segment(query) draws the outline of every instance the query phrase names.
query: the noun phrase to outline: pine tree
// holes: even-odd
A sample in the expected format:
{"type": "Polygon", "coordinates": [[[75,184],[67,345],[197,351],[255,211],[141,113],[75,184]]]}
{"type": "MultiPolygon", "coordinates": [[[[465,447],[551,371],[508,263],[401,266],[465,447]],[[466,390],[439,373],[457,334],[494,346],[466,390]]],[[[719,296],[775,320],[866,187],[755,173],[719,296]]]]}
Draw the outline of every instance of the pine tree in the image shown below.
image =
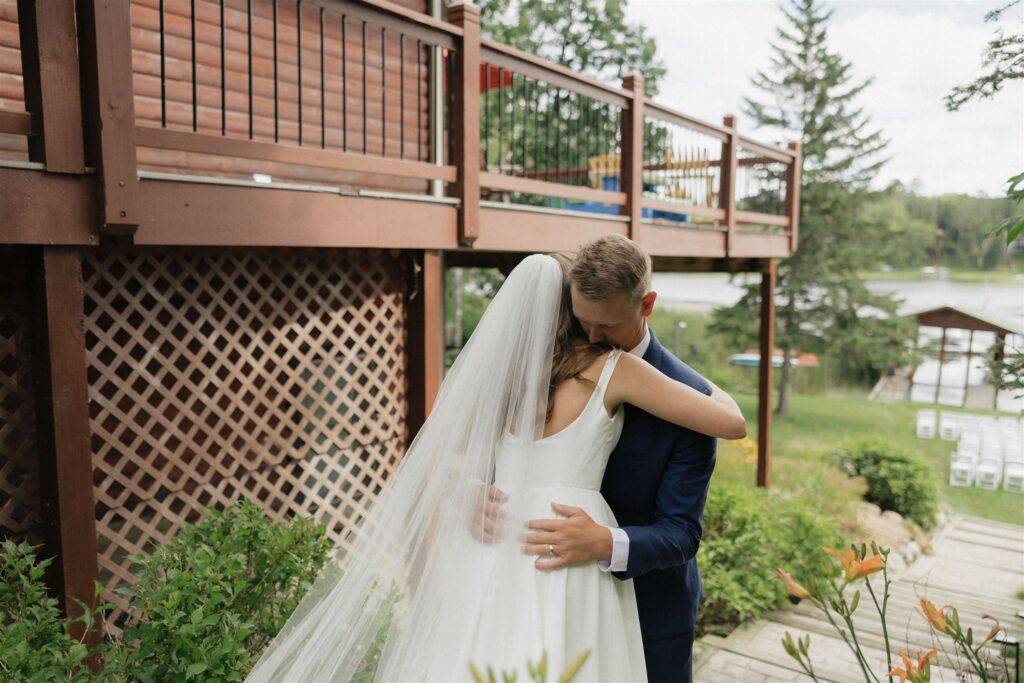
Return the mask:
{"type": "MultiPolygon", "coordinates": [[[[796,253],[779,264],[776,299],[778,305],[776,343],[784,352],[777,414],[788,415],[791,380],[790,360],[796,351],[824,353],[841,360],[847,378],[878,373],[903,356],[910,323],[896,316],[897,303],[888,297],[872,295],[858,278],[857,271],[872,263],[874,246],[883,237],[878,226],[866,220],[861,209],[870,193],[868,185],[886,160],[883,155],[888,142],[856,100],[872,80],[855,81],[851,64],[828,46],[827,24],[833,13],[816,0],[792,0],[782,9],[786,22],[776,30],[770,68],[756,72],[750,82],[760,93],[760,98],[744,98],[744,110],[760,128],[765,126],[802,141],[803,153],[799,244],[796,253]]],[[[748,345],[757,334],[753,325],[760,304],[759,285],[751,285],[737,305],[717,312],[714,328],[739,344],[748,345]]]]}

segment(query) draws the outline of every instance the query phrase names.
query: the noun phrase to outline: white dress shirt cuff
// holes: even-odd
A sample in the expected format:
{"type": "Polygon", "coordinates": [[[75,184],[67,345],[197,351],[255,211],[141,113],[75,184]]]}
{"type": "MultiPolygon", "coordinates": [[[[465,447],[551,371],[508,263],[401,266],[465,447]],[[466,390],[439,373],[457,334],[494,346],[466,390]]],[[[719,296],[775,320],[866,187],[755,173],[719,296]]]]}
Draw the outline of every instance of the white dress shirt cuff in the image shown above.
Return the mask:
{"type": "Polygon", "coordinates": [[[606,572],[611,571],[626,571],[628,564],[629,540],[628,534],[623,529],[615,527],[605,527],[609,529],[612,535],[612,552],[610,562],[605,560],[599,560],[598,565],[601,570],[606,572]]]}

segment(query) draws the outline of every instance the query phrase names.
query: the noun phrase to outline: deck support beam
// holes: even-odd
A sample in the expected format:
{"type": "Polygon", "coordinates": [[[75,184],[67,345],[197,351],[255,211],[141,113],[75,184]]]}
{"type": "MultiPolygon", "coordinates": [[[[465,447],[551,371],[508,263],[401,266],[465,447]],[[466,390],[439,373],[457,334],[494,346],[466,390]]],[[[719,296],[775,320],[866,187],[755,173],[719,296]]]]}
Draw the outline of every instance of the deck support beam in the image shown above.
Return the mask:
{"type": "MultiPolygon", "coordinates": [[[[33,365],[39,475],[40,512],[45,557],[55,557],[46,572],[45,579],[65,616],[76,617],[83,613],[75,599],[95,608],[94,583],[98,578],[97,548],[90,437],[89,404],[84,325],[84,300],[80,252],[70,247],[41,247],[34,250],[31,262],[33,365]]],[[[102,622],[98,618],[85,643],[90,647],[97,646],[102,636],[102,622]]],[[[81,641],[84,629],[80,621],[71,626],[71,637],[81,641]]]]}
{"type": "Polygon", "coordinates": [[[431,410],[444,375],[444,273],[443,252],[439,250],[424,250],[413,254],[414,264],[408,306],[407,364],[408,370],[408,398],[407,447],[419,431],[431,410]]]}
{"type": "Polygon", "coordinates": [[[757,486],[767,488],[770,480],[770,450],[772,411],[773,379],[773,362],[775,323],[775,308],[774,297],[777,275],[776,260],[770,260],[766,271],[762,274],[761,287],[760,329],[759,342],[760,350],[758,400],[758,427],[757,486]]]}

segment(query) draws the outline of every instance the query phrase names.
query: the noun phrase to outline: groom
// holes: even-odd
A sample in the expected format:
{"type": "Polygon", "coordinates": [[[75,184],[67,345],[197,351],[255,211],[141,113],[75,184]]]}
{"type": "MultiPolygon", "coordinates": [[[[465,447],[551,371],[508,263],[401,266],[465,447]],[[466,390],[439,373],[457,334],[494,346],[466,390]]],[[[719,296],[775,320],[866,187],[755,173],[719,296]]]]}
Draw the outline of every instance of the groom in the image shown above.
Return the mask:
{"type": "MultiPolygon", "coordinates": [[[[701,520],[715,460],[716,439],[666,422],[626,404],[624,427],[617,446],[610,456],[601,490],[621,527],[610,528],[595,522],[580,508],[554,503],[551,507],[561,518],[530,521],[525,543],[555,546],[555,558],[545,555],[535,563],[540,570],[595,562],[621,580],[634,579],[649,682],[672,683],[692,681],[691,656],[698,605],[702,598],[701,580],[695,558],[701,537],[701,520]]],[[[709,395],[720,390],[678,359],[658,342],[647,324],[657,294],[651,290],[651,260],[633,241],[614,235],[595,239],[578,250],[571,273],[572,310],[593,343],[607,342],[640,357],[665,374],[709,395]]]]}

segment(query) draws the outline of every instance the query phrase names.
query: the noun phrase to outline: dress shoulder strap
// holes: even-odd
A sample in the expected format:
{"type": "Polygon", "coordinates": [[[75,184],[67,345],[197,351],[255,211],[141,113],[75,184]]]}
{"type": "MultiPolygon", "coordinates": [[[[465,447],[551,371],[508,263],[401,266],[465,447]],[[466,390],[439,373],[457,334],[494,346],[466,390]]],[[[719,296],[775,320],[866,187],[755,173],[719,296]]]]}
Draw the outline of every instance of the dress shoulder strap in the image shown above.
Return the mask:
{"type": "Polygon", "coordinates": [[[609,352],[600,375],[597,383],[599,391],[604,391],[610,379],[616,364],[623,351],[617,348],[609,352]]]}

